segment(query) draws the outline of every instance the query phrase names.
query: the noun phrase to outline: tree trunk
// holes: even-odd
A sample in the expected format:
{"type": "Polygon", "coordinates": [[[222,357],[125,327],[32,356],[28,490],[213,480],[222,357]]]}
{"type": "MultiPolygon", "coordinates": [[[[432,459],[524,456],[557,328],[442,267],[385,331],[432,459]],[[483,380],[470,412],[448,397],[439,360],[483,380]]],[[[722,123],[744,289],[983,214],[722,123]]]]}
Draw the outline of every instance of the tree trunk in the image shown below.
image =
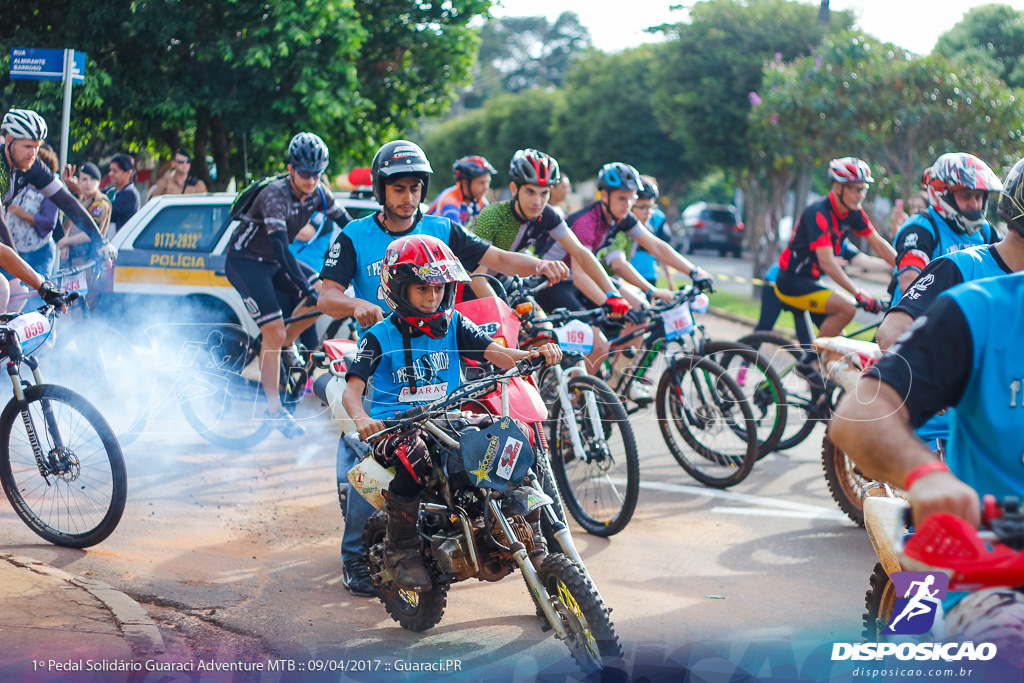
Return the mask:
{"type": "Polygon", "coordinates": [[[214,189],[208,166],[205,160],[207,155],[207,148],[209,137],[210,124],[209,117],[209,109],[204,106],[199,106],[196,112],[196,129],[194,143],[194,152],[193,161],[190,169],[193,174],[204,182],[209,189],[214,189]]]}
{"type": "MultiPolygon", "coordinates": [[[[763,252],[763,239],[766,227],[766,192],[757,177],[756,171],[749,169],[741,176],[741,181],[745,199],[744,212],[744,220],[748,230],[752,231],[749,242],[753,256],[752,273],[754,278],[762,278],[766,269],[765,256],[763,252]]],[[[752,297],[756,300],[760,300],[760,286],[752,284],[752,297]]]]}
{"type": "Polygon", "coordinates": [[[219,190],[226,190],[231,179],[230,148],[229,136],[222,117],[215,116],[211,118],[211,131],[214,162],[217,169],[217,179],[214,186],[219,190]]]}
{"type": "Polygon", "coordinates": [[[820,25],[827,27],[830,25],[830,15],[829,0],[821,0],[817,20],[820,25]]]}

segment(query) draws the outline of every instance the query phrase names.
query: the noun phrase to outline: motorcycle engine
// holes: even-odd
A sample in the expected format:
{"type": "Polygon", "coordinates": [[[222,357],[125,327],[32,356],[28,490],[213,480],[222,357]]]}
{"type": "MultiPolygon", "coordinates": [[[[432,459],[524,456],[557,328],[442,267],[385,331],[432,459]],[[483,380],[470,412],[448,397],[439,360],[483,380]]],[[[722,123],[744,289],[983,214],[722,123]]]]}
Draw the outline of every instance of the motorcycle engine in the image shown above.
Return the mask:
{"type": "Polygon", "coordinates": [[[453,536],[435,535],[431,537],[431,554],[441,573],[453,575],[453,579],[457,581],[473,576],[475,572],[473,565],[466,548],[463,534],[458,534],[453,536]]]}

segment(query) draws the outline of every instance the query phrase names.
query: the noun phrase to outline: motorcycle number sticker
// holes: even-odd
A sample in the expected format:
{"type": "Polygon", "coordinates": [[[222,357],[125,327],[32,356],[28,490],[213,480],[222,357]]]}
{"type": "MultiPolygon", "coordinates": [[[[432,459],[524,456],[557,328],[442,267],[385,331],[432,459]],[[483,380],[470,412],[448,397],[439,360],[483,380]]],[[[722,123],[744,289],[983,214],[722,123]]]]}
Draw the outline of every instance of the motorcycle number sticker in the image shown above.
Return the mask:
{"type": "Polygon", "coordinates": [[[695,328],[695,324],[688,303],[685,302],[679,306],[664,312],[662,317],[667,340],[673,340],[678,339],[692,332],[695,328]]]}
{"type": "Polygon", "coordinates": [[[593,351],[594,343],[593,329],[581,321],[575,320],[563,326],[553,329],[560,347],[565,351],[587,355],[593,351]]]}
{"type": "Polygon", "coordinates": [[[507,437],[504,444],[499,462],[495,472],[498,477],[507,480],[511,478],[517,461],[522,451],[523,441],[512,437],[507,437]]]}

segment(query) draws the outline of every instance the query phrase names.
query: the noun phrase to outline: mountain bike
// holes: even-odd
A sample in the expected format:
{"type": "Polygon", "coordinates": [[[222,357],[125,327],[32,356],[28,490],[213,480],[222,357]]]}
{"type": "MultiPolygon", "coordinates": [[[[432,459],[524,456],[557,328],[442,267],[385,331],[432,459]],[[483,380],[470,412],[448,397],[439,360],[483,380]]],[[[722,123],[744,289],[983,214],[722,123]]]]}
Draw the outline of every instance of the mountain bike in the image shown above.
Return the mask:
{"type": "MultiPolygon", "coordinates": [[[[836,383],[826,378],[825,387],[813,386],[795,370],[808,348],[780,334],[763,331],[756,331],[742,337],[738,341],[753,348],[770,361],[781,381],[787,398],[787,418],[784,431],[776,447],[777,450],[788,450],[803,442],[819,422],[828,422],[842,392],[836,383]]],[[[882,323],[878,320],[843,336],[858,337],[877,328],[882,323]]],[[[810,329],[809,313],[805,311],[810,329]]],[[[888,309],[888,304],[883,304],[883,311],[888,309]]]]}
{"type": "MultiPolygon", "coordinates": [[[[6,359],[14,395],[0,414],[0,483],[18,516],[39,536],[54,544],[74,548],[89,547],[101,542],[114,531],[123,513],[127,494],[127,475],[122,452],[115,434],[100,412],[81,395],[61,385],[44,383],[38,360],[32,355],[51,335],[58,310],[49,304],[31,313],[0,315],[0,357],[6,359]],[[23,365],[31,371],[31,379],[20,376],[23,365]]],[[[73,301],[76,294],[70,294],[66,301],[73,301]]]]}
{"type": "MultiPolygon", "coordinates": [[[[656,303],[650,307],[627,314],[629,321],[643,324],[638,328],[609,341],[611,359],[617,351],[633,358],[622,371],[614,371],[609,360],[605,365],[605,377],[623,400],[630,415],[637,412],[653,399],[646,387],[653,386],[650,375],[664,358],[664,365],[671,366],[679,356],[706,357],[722,366],[747,397],[755,420],[759,459],[774,450],[782,436],[787,417],[787,402],[781,380],[769,360],[750,347],[740,343],[709,340],[704,326],[693,321],[692,314],[702,312],[707,309],[707,297],[694,287],[681,289],[673,301],[656,303]],[[667,330],[666,321],[671,325],[681,324],[683,326],[667,330]],[[639,349],[632,347],[638,337],[640,341],[639,349]]],[[[746,442],[745,424],[738,421],[732,423],[742,447],[746,442]]]]}
{"type": "MultiPolygon", "coordinates": [[[[204,339],[185,344],[192,351],[191,366],[184,371],[188,374],[179,389],[180,408],[184,417],[199,435],[214,445],[233,450],[247,449],[265,440],[273,430],[273,422],[266,418],[266,400],[260,380],[244,378],[240,372],[261,354],[261,336],[252,337],[238,324],[203,325],[208,330],[204,339]]],[[[285,353],[280,354],[280,394],[282,407],[293,414],[305,391],[311,367],[310,351],[300,347],[301,364],[292,364],[285,353]]],[[[285,324],[318,316],[318,310],[284,319],[285,324]]]]}
{"type": "MultiPolygon", "coordinates": [[[[592,349],[592,335],[589,342],[574,339],[573,321],[590,320],[595,321],[603,315],[602,310],[571,312],[562,309],[549,313],[543,318],[535,317],[533,295],[548,284],[545,278],[532,278],[526,281],[514,277],[507,289],[495,283],[521,320],[522,326],[518,341],[521,349],[548,342],[559,343],[563,353],[563,363],[543,369],[538,383],[541,395],[550,410],[547,422],[547,439],[550,444],[552,470],[569,514],[590,534],[607,537],[622,531],[631,519],[639,498],[639,456],[634,433],[627,414],[619,398],[604,381],[588,374],[583,359],[592,349]]],[[[579,323],[589,333],[589,325],[579,323]]]]}

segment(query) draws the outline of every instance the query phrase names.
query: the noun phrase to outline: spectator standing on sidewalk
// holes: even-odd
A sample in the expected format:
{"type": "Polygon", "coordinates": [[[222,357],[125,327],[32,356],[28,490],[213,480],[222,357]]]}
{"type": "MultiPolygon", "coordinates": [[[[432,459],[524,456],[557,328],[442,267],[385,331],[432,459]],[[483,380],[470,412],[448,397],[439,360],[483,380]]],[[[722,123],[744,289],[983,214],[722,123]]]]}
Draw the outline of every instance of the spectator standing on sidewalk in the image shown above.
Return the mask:
{"type": "Polygon", "coordinates": [[[103,191],[111,201],[112,207],[108,238],[112,238],[121,227],[138,211],[140,204],[140,196],[134,185],[135,169],[135,163],[130,155],[122,153],[113,155],[109,169],[109,174],[113,184],[107,187],[103,191]]]}
{"type": "MultiPolygon", "coordinates": [[[[78,180],[75,185],[78,189],[78,200],[95,222],[101,235],[107,237],[112,211],[111,201],[99,189],[102,175],[98,167],[93,162],[85,162],[78,171],[78,180]]],[[[72,263],[92,258],[88,236],[75,226],[68,225],[65,235],[57,242],[61,263],[72,263]]]]}
{"type": "MultiPolygon", "coordinates": [[[[8,208],[6,218],[14,243],[14,247],[22,258],[37,272],[47,280],[52,274],[56,257],[56,246],[52,236],[57,221],[58,207],[39,190],[31,185],[26,185],[16,196],[8,208]]],[[[44,145],[38,152],[38,156],[56,175],[60,163],[53,151],[44,145]]],[[[89,238],[83,232],[83,241],[88,242],[89,238]]]]}
{"type": "Polygon", "coordinates": [[[204,193],[208,191],[204,182],[190,173],[191,163],[191,156],[183,149],[179,148],[172,156],[172,168],[162,175],[155,186],[148,193],[147,200],[159,195],[170,194],[189,194],[204,193]]]}

